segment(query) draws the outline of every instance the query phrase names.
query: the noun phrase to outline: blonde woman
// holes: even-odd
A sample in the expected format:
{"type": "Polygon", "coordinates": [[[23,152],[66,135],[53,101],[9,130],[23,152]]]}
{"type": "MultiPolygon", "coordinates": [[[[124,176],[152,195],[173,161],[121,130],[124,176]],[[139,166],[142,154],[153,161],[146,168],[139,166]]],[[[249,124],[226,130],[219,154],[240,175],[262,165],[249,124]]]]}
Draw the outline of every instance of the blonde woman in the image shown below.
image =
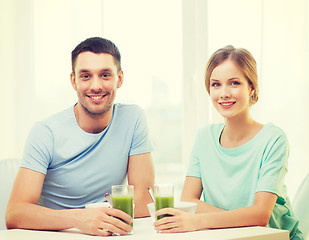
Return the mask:
{"type": "Polygon", "coordinates": [[[298,228],[298,221],[293,214],[283,181],[287,170],[287,161],[289,153],[288,141],[284,132],[272,123],[262,124],[254,120],[250,114],[250,106],[256,103],[259,95],[257,77],[256,63],[252,55],[246,49],[237,49],[230,45],[215,52],[209,60],[206,67],[205,82],[206,88],[216,109],[224,117],[224,123],[208,125],[198,131],[181,197],[183,201],[189,201],[198,203],[197,214],[189,214],[173,209],[162,209],[157,211],[156,215],[169,214],[173,216],[163,218],[155,222],[155,229],[164,232],[182,232],[210,228],[220,228],[246,226],[266,226],[290,230],[290,239],[303,239],[302,234],[298,228]],[[202,193],[204,201],[200,200],[202,193]]]}

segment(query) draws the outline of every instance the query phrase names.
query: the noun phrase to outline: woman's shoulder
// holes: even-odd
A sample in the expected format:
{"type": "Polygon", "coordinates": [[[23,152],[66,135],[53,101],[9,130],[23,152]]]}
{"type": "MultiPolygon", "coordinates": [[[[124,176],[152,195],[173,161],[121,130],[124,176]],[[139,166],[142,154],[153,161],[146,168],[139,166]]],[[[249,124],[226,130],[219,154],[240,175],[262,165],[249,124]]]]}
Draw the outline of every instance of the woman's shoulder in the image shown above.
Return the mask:
{"type": "Polygon", "coordinates": [[[286,133],[278,126],[270,122],[269,122],[265,124],[262,130],[263,130],[262,133],[270,136],[277,137],[282,137],[286,138],[286,133]]]}
{"type": "Polygon", "coordinates": [[[201,135],[216,135],[221,134],[223,128],[225,124],[223,123],[214,123],[212,124],[208,124],[202,127],[198,130],[198,134],[201,135]]]}

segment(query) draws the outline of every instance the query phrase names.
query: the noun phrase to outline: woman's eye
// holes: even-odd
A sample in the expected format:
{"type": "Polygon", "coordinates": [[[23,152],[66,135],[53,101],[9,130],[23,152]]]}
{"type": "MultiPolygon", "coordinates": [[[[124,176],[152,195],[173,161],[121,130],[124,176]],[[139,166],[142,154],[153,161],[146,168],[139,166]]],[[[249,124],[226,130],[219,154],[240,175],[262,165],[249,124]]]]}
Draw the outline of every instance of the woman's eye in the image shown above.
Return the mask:
{"type": "Polygon", "coordinates": [[[212,85],[210,86],[215,87],[219,87],[221,85],[218,83],[212,83],[212,85]]]}
{"type": "Polygon", "coordinates": [[[237,81],[233,81],[232,83],[231,81],[231,85],[239,85],[241,84],[237,81]]]}

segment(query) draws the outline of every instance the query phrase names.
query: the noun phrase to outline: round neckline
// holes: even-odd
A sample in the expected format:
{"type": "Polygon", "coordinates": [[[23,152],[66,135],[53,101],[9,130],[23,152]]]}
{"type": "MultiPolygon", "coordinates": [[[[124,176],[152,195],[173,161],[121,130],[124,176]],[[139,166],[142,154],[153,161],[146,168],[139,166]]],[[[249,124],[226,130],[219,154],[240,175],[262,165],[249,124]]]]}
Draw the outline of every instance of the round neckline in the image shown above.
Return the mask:
{"type": "Polygon", "coordinates": [[[74,108],[77,103],[73,105],[71,109],[71,113],[74,120],[74,123],[81,133],[88,136],[92,136],[95,137],[103,135],[109,128],[114,118],[115,112],[115,105],[114,103],[113,108],[112,117],[108,125],[104,130],[99,133],[89,133],[85,131],[80,127],[78,123],[75,115],[74,108]]]}
{"type": "Polygon", "coordinates": [[[266,127],[270,125],[270,123],[266,123],[257,133],[255,136],[245,143],[239,146],[232,148],[225,148],[221,145],[220,140],[223,130],[225,126],[225,124],[222,124],[220,131],[220,133],[217,138],[216,140],[219,147],[222,151],[227,152],[233,152],[237,151],[237,152],[248,147],[253,144],[265,130],[266,127]]]}

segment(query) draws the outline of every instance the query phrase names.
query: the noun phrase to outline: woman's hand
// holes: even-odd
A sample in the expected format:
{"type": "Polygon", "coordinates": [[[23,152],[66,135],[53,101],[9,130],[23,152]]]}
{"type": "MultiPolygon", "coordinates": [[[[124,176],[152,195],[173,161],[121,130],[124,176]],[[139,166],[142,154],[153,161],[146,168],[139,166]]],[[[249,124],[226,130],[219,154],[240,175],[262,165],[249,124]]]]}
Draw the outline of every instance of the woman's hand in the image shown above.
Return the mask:
{"type": "Polygon", "coordinates": [[[196,214],[192,214],[183,212],[183,211],[171,208],[163,208],[165,209],[161,209],[156,212],[156,216],[161,216],[159,215],[168,214],[172,216],[161,218],[162,219],[156,221],[154,224],[155,229],[163,233],[182,232],[195,231],[200,229],[199,226],[198,215],[196,214]]]}

